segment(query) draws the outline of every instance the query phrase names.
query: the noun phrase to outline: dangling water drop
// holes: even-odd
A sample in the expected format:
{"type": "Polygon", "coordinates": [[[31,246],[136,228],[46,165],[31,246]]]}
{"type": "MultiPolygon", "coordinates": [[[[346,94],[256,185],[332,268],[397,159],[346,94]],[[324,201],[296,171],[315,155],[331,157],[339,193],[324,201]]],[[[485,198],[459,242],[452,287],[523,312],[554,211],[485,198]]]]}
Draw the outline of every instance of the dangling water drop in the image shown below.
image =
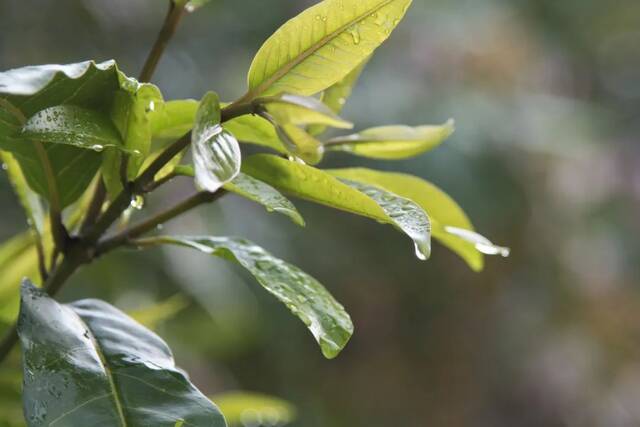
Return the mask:
{"type": "Polygon", "coordinates": [[[95,144],[90,147],[93,151],[100,152],[102,152],[104,150],[104,146],[99,144],[95,144]]]}
{"type": "Polygon", "coordinates": [[[130,206],[135,209],[137,210],[141,210],[144,206],[145,201],[143,196],[141,195],[134,195],[131,200],[130,206]]]}

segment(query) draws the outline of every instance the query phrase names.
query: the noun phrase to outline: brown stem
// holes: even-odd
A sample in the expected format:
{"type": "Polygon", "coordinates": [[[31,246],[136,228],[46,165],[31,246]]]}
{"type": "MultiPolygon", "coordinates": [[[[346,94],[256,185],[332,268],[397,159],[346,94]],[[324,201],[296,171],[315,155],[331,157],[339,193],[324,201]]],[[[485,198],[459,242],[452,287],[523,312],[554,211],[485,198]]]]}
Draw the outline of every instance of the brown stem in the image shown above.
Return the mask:
{"type": "Polygon", "coordinates": [[[141,82],[149,82],[156,69],[157,65],[169,42],[175,33],[179,23],[184,13],[184,7],[175,5],[174,0],[169,0],[169,8],[162,27],[148,56],[138,79],[141,82]]]}
{"type": "Polygon", "coordinates": [[[99,176],[97,185],[93,197],[91,201],[83,222],[80,229],[80,233],[82,234],[86,233],[89,228],[94,224],[101,212],[107,194],[106,187],[102,178],[102,176],[99,176]]]}

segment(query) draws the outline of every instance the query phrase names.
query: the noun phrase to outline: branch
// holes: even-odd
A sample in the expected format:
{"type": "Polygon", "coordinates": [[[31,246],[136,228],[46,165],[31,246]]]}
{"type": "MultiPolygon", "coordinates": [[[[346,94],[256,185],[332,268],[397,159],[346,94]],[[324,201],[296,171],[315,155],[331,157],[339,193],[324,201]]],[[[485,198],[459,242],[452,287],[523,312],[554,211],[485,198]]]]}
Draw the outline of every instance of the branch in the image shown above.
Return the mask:
{"type": "Polygon", "coordinates": [[[162,27],[148,56],[138,79],[141,82],[149,82],[156,69],[157,65],[169,42],[175,33],[178,25],[184,13],[184,6],[175,4],[173,0],[169,0],[169,8],[162,27]]]}

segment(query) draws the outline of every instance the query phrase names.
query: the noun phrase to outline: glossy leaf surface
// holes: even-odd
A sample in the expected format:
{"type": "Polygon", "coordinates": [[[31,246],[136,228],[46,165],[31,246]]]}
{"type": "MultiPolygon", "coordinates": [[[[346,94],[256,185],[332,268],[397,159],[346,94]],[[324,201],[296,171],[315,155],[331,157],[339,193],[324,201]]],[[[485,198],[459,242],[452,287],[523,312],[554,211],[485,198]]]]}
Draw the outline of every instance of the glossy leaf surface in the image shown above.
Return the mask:
{"type": "Polygon", "coordinates": [[[286,92],[304,95],[311,95],[322,91],[344,78],[377,48],[390,34],[402,18],[412,0],[325,0],[309,8],[283,25],[264,43],[253,60],[248,76],[249,90],[244,99],[253,99],[258,96],[275,94],[286,92]]]}
{"type": "Polygon", "coordinates": [[[277,133],[287,149],[288,154],[300,159],[307,163],[314,165],[318,163],[322,160],[324,153],[324,148],[322,143],[303,129],[293,124],[276,125],[277,133]]]}
{"type": "Polygon", "coordinates": [[[27,120],[21,131],[20,137],[28,141],[39,141],[49,143],[64,144],[100,152],[107,148],[113,148],[124,149],[119,133],[113,124],[106,115],[97,111],[71,105],[61,105],[48,108],[40,111],[27,120]]]}
{"type": "Polygon", "coordinates": [[[354,125],[341,118],[327,106],[315,98],[291,94],[284,93],[277,96],[271,97],[260,98],[254,101],[264,107],[277,123],[284,124],[305,125],[316,124],[345,129],[351,129],[354,125]]]}
{"type": "Polygon", "coordinates": [[[268,121],[260,116],[252,115],[245,115],[233,119],[224,123],[223,128],[234,134],[239,141],[258,145],[272,149],[279,153],[286,154],[287,150],[280,139],[273,125],[268,121]]]}
{"type": "Polygon", "coordinates": [[[225,184],[224,188],[228,190],[262,205],[270,212],[276,212],[285,215],[298,225],[305,226],[304,220],[292,202],[285,197],[273,187],[264,182],[243,173],[239,173],[231,182],[225,184]]]}
{"type": "Polygon", "coordinates": [[[210,92],[203,97],[197,113],[192,135],[192,143],[195,177],[197,185],[206,191],[215,192],[226,183],[232,180],[240,172],[241,154],[239,144],[233,135],[222,127],[220,123],[220,105],[218,96],[214,92],[210,92]]]}
{"type": "Polygon", "coordinates": [[[296,267],[277,258],[253,243],[244,239],[223,237],[180,237],[168,236],[149,239],[154,244],[160,243],[177,245],[195,249],[204,253],[224,258],[236,262],[249,271],[264,288],[289,308],[291,312],[302,320],[318,342],[325,357],[330,358],[336,357],[346,344],[353,333],[353,326],[350,318],[344,309],[319,282],[296,267]]]}
{"type": "Polygon", "coordinates": [[[187,99],[188,100],[181,100],[167,101],[154,109],[149,115],[153,141],[159,145],[163,145],[177,140],[192,129],[199,104],[199,101],[187,99]]]}
{"type": "Polygon", "coordinates": [[[449,196],[433,184],[420,178],[405,174],[384,172],[361,168],[328,170],[330,174],[343,178],[356,180],[372,184],[388,190],[413,201],[421,206],[428,214],[432,225],[432,235],[443,244],[463,258],[474,271],[481,271],[484,265],[483,254],[476,248],[476,243],[467,238],[461,236],[460,232],[451,233],[451,229],[456,230],[466,230],[475,235],[473,227],[469,219],[460,206],[449,196]]]}
{"type": "Polygon", "coordinates": [[[29,426],[163,426],[172,427],[181,421],[184,425],[225,426],[225,421],[216,407],[190,383],[183,373],[175,367],[172,353],[162,339],[107,303],[97,300],[84,300],[62,306],[28,282],[22,285],[21,313],[18,328],[23,351],[24,385],[23,398],[26,420],[29,426]]]}
{"type": "Polygon", "coordinates": [[[333,138],[326,143],[325,148],[329,151],[344,151],[361,156],[378,159],[388,159],[393,160],[411,157],[421,154],[438,146],[454,132],[454,122],[451,120],[440,126],[421,126],[417,127],[401,126],[385,126],[368,129],[355,134],[333,138]]]}
{"type": "MultiPolygon", "coordinates": [[[[427,258],[430,252],[429,219],[422,209],[404,197],[396,195],[388,189],[371,187],[353,182],[345,183],[325,171],[274,156],[261,154],[248,157],[243,164],[243,171],[248,174],[263,181],[285,193],[310,201],[373,219],[380,222],[392,225],[410,237],[419,249],[416,254],[422,259],[427,258]]],[[[355,178],[345,177],[351,181],[355,181],[355,178]]]]}
{"type": "Polygon", "coordinates": [[[431,252],[431,226],[429,218],[422,208],[412,201],[389,192],[375,186],[347,179],[341,179],[344,183],[368,196],[372,199],[384,210],[388,217],[392,219],[395,226],[410,237],[414,242],[416,255],[419,259],[424,260],[429,259],[431,252]]]}

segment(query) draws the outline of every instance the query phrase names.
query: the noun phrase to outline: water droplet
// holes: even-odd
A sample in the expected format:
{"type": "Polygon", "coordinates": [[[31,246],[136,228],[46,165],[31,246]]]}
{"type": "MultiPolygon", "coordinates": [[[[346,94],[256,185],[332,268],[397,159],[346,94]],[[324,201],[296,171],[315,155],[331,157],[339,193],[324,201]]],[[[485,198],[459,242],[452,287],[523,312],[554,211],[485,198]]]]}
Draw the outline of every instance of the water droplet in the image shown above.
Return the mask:
{"type": "Polygon", "coordinates": [[[139,195],[134,195],[131,200],[130,205],[133,209],[141,210],[144,206],[145,201],[143,196],[139,195]]]}
{"type": "Polygon", "coordinates": [[[185,9],[187,12],[191,13],[195,11],[196,9],[196,7],[190,2],[186,4],[185,9]]]}
{"type": "Polygon", "coordinates": [[[355,26],[350,27],[348,31],[351,36],[353,40],[353,43],[357,45],[358,44],[360,43],[361,39],[360,33],[358,25],[353,25],[355,26]]]}
{"type": "Polygon", "coordinates": [[[3,171],[4,169],[5,171],[8,170],[8,165],[4,163],[3,162],[1,167],[3,171]]]}
{"type": "Polygon", "coordinates": [[[415,252],[416,257],[420,260],[422,261],[426,261],[430,256],[431,252],[431,248],[429,242],[414,242],[415,252]]]}
{"type": "Polygon", "coordinates": [[[99,144],[95,144],[90,147],[90,148],[95,151],[98,152],[102,152],[104,150],[104,146],[99,144]]]}

